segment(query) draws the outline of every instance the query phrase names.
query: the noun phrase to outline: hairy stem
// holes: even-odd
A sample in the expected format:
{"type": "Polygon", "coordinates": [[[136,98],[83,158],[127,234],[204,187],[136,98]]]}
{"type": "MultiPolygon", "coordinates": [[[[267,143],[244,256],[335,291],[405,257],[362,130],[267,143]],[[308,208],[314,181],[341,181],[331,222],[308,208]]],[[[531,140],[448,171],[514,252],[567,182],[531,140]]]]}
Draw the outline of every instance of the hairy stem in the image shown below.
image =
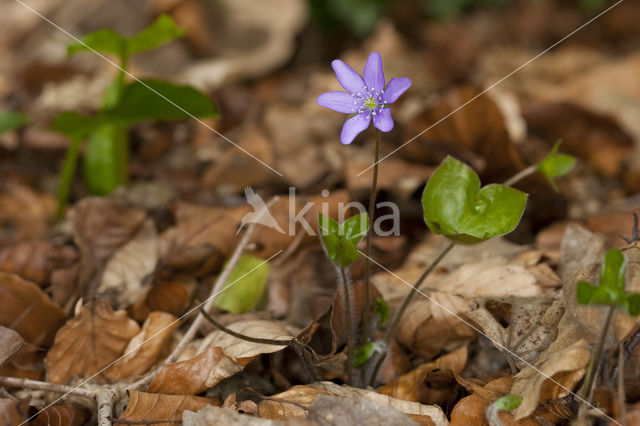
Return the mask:
{"type": "Polygon", "coordinates": [[[367,343],[370,337],[371,307],[370,277],[371,275],[371,244],[373,229],[374,214],[377,191],[378,171],[378,167],[380,151],[380,131],[376,129],[374,162],[372,182],[370,191],[368,211],[369,227],[369,231],[366,236],[365,261],[365,299],[363,313],[363,339],[362,344],[367,343]]]}
{"type": "MultiPolygon", "coordinates": [[[[395,314],[393,319],[386,331],[384,339],[387,348],[395,334],[405,311],[412,300],[417,293],[420,287],[424,281],[440,262],[450,251],[454,247],[455,243],[453,242],[449,242],[445,249],[439,254],[425,270],[413,286],[412,288],[403,301],[400,307],[395,314]]],[[[380,368],[386,357],[386,349],[385,351],[378,360],[370,380],[370,385],[373,386],[380,368]]]]}
{"type": "Polygon", "coordinates": [[[346,271],[344,267],[339,268],[343,285],[344,295],[344,305],[346,329],[347,339],[346,337],[347,345],[347,371],[348,383],[350,386],[353,382],[353,353],[354,345],[353,340],[354,340],[350,298],[349,283],[346,271]]]}
{"type": "Polygon", "coordinates": [[[524,169],[502,183],[502,185],[507,186],[512,186],[532,174],[538,171],[538,164],[534,164],[524,169]]]}
{"type": "Polygon", "coordinates": [[[593,386],[597,372],[608,331],[614,313],[615,307],[613,306],[609,306],[607,312],[604,326],[594,352],[591,358],[586,374],[584,383],[579,396],[582,398],[581,404],[589,403],[591,399],[593,386]]]}

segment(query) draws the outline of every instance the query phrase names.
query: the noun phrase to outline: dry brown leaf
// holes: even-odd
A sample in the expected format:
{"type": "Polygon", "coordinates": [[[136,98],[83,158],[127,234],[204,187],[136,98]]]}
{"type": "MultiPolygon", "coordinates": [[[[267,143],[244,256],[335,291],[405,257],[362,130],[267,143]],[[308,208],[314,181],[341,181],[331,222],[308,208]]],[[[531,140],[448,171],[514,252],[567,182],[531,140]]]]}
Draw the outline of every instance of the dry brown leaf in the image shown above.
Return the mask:
{"type": "Polygon", "coordinates": [[[28,342],[34,345],[47,347],[52,344],[55,333],[67,318],[66,314],[58,307],[52,303],[46,294],[35,284],[25,280],[14,274],[0,272],[0,311],[0,325],[14,329],[28,342]]]}
{"type": "Polygon", "coordinates": [[[112,300],[112,305],[123,308],[132,303],[142,295],[149,287],[149,283],[145,283],[146,277],[155,270],[158,254],[157,232],[152,219],[146,219],[135,235],[125,244],[114,252],[107,263],[103,272],[100,285],[97,290],[98,295],[105,295],[112,300]]]}
{"type": "Polygon", "coordinates": [[[20,350],[20,348],[24,346],[25,342],[18,332],[12,329],[0,326],[0,365],[4,363],[7,359],[20,350]]]}
{"type": "Polygon", "coordinates": [[[47,376],[52,383],[65,383],[72,377],[76,375],[92,375],[118,358],[123,352],[128,343],[140,330],[139,325],[128,317],[125,311],[114,311],[104,299],[91,302],[83,307],[79,314],[67,322],[56,334],[54,344],[46,356],[47,376]]]}
{"type": "MultiPolygon", "coordinates": [[[[47,232],[54,217],[56,208],[56,200],[51,194],[43,193],[37,193],[30,187],[12,182],[8,182],[3,186],[3,190],[0,194],[0,204],[3,208],[0,211],[0,226],[5,229],[12,229],[11,236],[11,241],[20,241],[32,239],[36,239],[43,236],[47,232]]],[[[8,241],[1,241],[5,243],[8,241]]]]}
{"type": "Polygon", "coordinates": [[[295,386],[284,392],[274,395],[268,400],[261,401],[258,405],[258,412],[260,417],[276,420],[284,420],[295,417],[306,417],[309,409],[319,395],[327,395],[342,399],[355,398],[363,398],[377,405],[384,405],[389,406],[403,413],[419,424],[440,425],[447,425],[448,421],[441,408],[437,406],[430,406],[398,399],[377,393],[373,391],[337,385],[331,382],[319,382],[309,385],[303,385],[295,386]]]}
{"type": "Polygon", "coordinates": [[[182,414],[184,410],[196,411],[208,405],[221,405],[218,399],[186,395],[166,395],[136,391],[130,391],[129,396],[129,402],[125,411],[119,418],[114,420],[114,425],[130,424],[134,422],[141,424],[145,424],[145,422],[153,422],[154,425],[163,426],[173,426],[182,420],[182,414]]]}
{"type": "Polygon", "coordinates": [[[29,281],[31,281],[41,286],[47,282],[54,267],[53,256],[60,257],[60,255],[70,258],[74,256],[75,251],[69,247],[54,247],[49,241],[24,241],[2,249],[0,252],[0,271],[10,273],[14,273],[29,281]]]}
{"type": "Polygon", "coordinates": [[[25,421],[29,416],[29,405],[27,401],[21,401],[11,398],[0,398],[0,425],[7,426],[18,425],[25,421]]]}
{"type": "Polygon", "coordinates": [[[362,397],[337,398],[326,395],[319,395],[312,405],[307,418],[307,423],[314,425],[335,426],[365,424],[369,426],[384,426],[388,425],[401,426],[415,426],[416,423],[397,410],[387,405],[376,404],[362,397]]]}
{"type": "MultiPolygon", "coordinates": [[[[273,353],[282,350],[287,346],[286,343],[280,346],[249,342],[232,336],[220,330],[216,330],[209,334],[202,342],[201,348],[208,347],[220,347],[226,355],[237,360],[254,357],[258,355],[273,353]]],[[[290,340],[294,337],[284,324],[275,321],[263,320],[243,320],[231,324],[227,326],[228,329],[247,336],[275,340],[290,340]]]]}
{"type": "Polygon", "coordinates": [[[460,373],[463,369],[467,361],[467,348],[464,346],[448,354],[442,356],[431,362],[423,364],[407,373],[401,376],[393,382],[380,387],[376,391],[379,393],[391,396],[400,399],[410,401],[420,402],[420,390],[424,383],[425,378],[428,373],[435,370],[443,370],[447,369],[451,370],[455,373],[460,373]]]}
{"type": "Polygon", "coordinates": [[[182,426],[199,426],[222,425],[253,426],[284,426],[284,422],[270,420],[239,413],[235,410],[230,408],[207,405],[196,412],[187,410],[183,411],[182,418],[182,426]]]}
{"type": "Polygon", "coordinates": [[[116,379],[143,374],[153,365],[162,358],[168,349],[172,334],[179,326],[180,324],[173,315],[163,312],[151,312],[145,321],[140,332],[130,340],[124,351],[126,355],[118,361],[104,373],[107,377],[116,379]]]}
{"type": "Polygon", "coordinates": [[[194,395],[200,393],[242,370],[245,367],[229,357],[218,347],[213,347],[188,360],[171,363],[162,369],[149,386],[149,392],[182,395],[194,395]]]}
{"type": "Polygon", "coordinates": [[[29,423],[38,426],[77,426],[84,425],[90,418],[88,411],[84,408],[71,405],[55,405],[42,410],[40,407],[35,407],[39,409],[37,416],[29,423]]]}
{"type": "Polygon", "coordinates": [[[45,373],[44,361],[46,354],[45,350],[30,344],[27,344],[23,346],[0,366],[0,376],[4,376],[20,378],[26,378],[36,380],[43,380],[45,373]]]}
{"type": "Polygon", "coordinates": [[[586,367],[589,361],[589,347],[586,340],[579,340],[569,346],[552,353],[547,357],[542,356],[535,364],[536,368],[528,367],[519,372],[514,378],[511,393],[522,396],[522,403],[514,413],[516,420],[522,419],[531,415],[536,409],[540,402],[550,399],[556,399],[567,395],[582,378],[586,367]],[[549,376],[562,385],[562,387],[550,381],[549,376]]]}

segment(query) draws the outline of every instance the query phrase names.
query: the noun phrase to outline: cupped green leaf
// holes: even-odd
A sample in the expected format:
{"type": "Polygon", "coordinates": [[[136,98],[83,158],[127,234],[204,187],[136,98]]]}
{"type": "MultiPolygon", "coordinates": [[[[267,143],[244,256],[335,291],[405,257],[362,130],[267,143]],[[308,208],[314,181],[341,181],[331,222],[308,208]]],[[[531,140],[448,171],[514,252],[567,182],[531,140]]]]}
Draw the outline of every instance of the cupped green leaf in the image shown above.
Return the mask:
{"type": "Polygon", "coordinates": [[[125,87],[117,106],[104,112],[105,120],[113,123],[130,124],[147,120],[164,120],[185,119],[191,117],[217,117],[217,111],[210,99],[193,87],[176,85],[164,81],[147,79],[145,80],[135,81],[125,87]]]}
{"type": "Polygon", "coordinates": [[[18,112],[8,111],[2,111],[0,114],[0,134],[22,127],[29,123],[29,118],[24,114],[18,112]]]}
{"type": "Polygon", "coordinates": [[[556,154],[562,141],[558,141],[546,157],[538,164],[537,168],[549,181],[552,187],[557,191],[557,187],[554,178],[563,176],[569,173],[575,165],[576,161],[575,157],[565,154],[556,154]]]}
{"type": "Polygon", "coordinates": [[[618,292],[622,292],[625,290],[626,280],[626,258],[619,248],[612,248],[606,253],[604,261],[601,266],[599,286],[605,288],[618,292]]]}
{"type": "Polygon", "coordinates": [[[496,409],[503,411],[511,411],[517,409],[521,404],[523,398],[519,395],[513,394],[509,394],[502,397],[495,401],[493,404],[496,409]]]}
{"type": "Polygon", "coordinates": [[[128,39],[127,49],[129,54],[132,54],[153,49],[174,39],[185,36],[185,31],[177,26],[171,17],[167,15],[161,15],[149,26],[137,34],[128,39]]]}
{"type": "Polygon", "coordinates": [[[127,162],[128,154],[127,131],[126,127],[106,123],[100,126],[89,134],[87,142],[87,148],[84,155],[84,179],[91,194],[103,196],[109,194],[119,187],[125,184],[127,179],[127,162]]]}
{"type": "Polygon", "coordinates": [[[357,245],[360,241],[366,234],[369,228],[369,221],[367,213],[360,213],[360,214],[353,216],[348,219],[340,226],[344,236],[344,239],[349,241],[355,245],[357,245]]]}
{"type": "Polygon", "coordinates": [[[480,179],[470,167],[452,157],[447,157],[441,164],[428,181],[422,196],[423,213],[426,223],[433,232],[444,235],[460,244],[473,244],[511,232],[518,225],[527,202],[527,194],[512,188],[496,184],[492,184],[480,189],[480,179]]]}
{"type": "Polygon", "coordinates": [[[387,323],[389,316],[389,309],[388,305],[385,300],[380,297],[375,298],[374,311],[375,313],[380,316],[380,323],[383,327],[387,323]]]}
{"type": "Polygon", "coordinates": [[[114,54],[122,58],[126,53],[127,39],[111,29],[103,29],[91,33],[81,38],[79,42],[74,42],[67,47],[67,54],[70,56],[80,51],[96,51],[100,53],[114,54]]]}
{"type": "Polygon", "coordinates": [[[585,281],[579,281],[577,285],[577,299],[579,304],[584,305],[588,305],[591,301],[594,294],[598,288],[585,281]]]}
{"type": "Polygon", "coordinates": [[[353,366],[358,367],[363,365],[372,357],[375,352],[379,350],[379,345],[375,342],[368,342],[357,347],[354,352],[353,366]]]}
{"type": "Polygon", "coordinates": [[[626,295],[624,302],[624,308],[627,313],[631,316],[637,317],[640,313],[640,294],[632,293],[626,295]]]}
{"type": "Polygon", "coordinates": [[[240,259],[228,278],[222,291],[217,297],[214,304],[216,308],[233,313],[238,314],[247,312],[255,308],[259,303],[262,297],[267,284],[270,271],[269,264],[262,259],[248,255],[243,255],[240,259]]]}
{"type": "Polygon", "coordinates": [[[350,265],[361,256],[357,248],[357,244],[352,241],[359,241],[361,237],[358,237],[356,224],[359,228],[358,219],[352,222],[348,230],[351,239],[347,238],[347,232],[344,228],[344,224],[340,225],[334,220],[319,213],[318,220],[321,238],[325,247],[327,255],[332,262],[339,267],[345,267],[350,265]]]}

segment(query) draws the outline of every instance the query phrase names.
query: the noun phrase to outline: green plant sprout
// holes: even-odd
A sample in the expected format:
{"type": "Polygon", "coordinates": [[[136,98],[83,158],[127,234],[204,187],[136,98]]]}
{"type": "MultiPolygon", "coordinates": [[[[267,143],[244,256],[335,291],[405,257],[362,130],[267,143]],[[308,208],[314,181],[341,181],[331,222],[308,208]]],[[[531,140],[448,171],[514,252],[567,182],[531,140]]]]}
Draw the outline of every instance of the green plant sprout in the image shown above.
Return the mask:
{"type": "Polygon", "coordinates": [[[488,422],[490,426],[503,426],[498,416],[500,411],[512,411],[516,409],[520,406],[522,402],[522,397],[519,395],[513,394],[509,394],[499,398],[492,403],[487,406],[486,413],[486,417],[488,422]]]}
{"type": "MultiPolygon", "coordinates": [[[[354,337],[351,311],[350,286],[348,267],[360,257],[357,245],[369,230],[369,219],[367,214],[363,213],[353,216],[340,224],[336,221],[320,213],[318,220],[321,239],[328,258],[336,267],[343,286],[344,296],[345,318],[347,339],[347,375],[349,384],[353,384],[354,346],[354,337]]],[[[363,363],[374,353],[362,355],[363,348],[358,350],[359,359],[364,358],[363,363]]]]}
{"type": "Polygon", "coordinates": [[[169,16],[163,15],[141,32],[131,37],[125,37],[110,29],[104,29],[89,34],[81,41],[68,46],[68,55],[87,50],[103,54],[117,55],[120,63],[120,72],[105,92],[101,109],[95,115],[89,116],[67,111],[60,114],[53,120],[53,129],[68,136],[71,142],[63,164],[58,192],[58,218],[62,214],[68,199],[81,144],[86,139],[87,145],[84,154],[84,178],[90,192],[95,195],[106,195],[127,182],[128,174],[128,147],[127,130],[129,125],[146,120],[170,120],[194,117],[217,117],[217,110],[207,96],[192,87],[175,85],[168,82],[149,79],[130,82],[126,80],[128,63],[131,55],[152,49],[184,35],[184,31],[178,28],[169,16]]]}
{"type": "Polygon", "coordinates": [[[425,270],[412,287],[394,316],[385,334],[384,339],[380,344],[383,349],[368,383],[373,386],[380,368],[386,356],[386,349],[396,332],[404,313],[424,281],[456,244],[472,245],[512,232],[519,224],[527,202],[528,194],[510,187],[537,170],[544,170],[550,179],[562,176],[572,169],[566,166],[566,161],[556,161],[558,145],[557,143],[548,156],[540,163],[527,168],[527,173],[520,172],[502,184],[492,184],[482,187],[478,176],[469,166],[450,156],[446,157],[429,179],[425,187],[422,198],[424,220],[432,232],[443,235],[451,241],[425,270]],[[546,161],[546,166],[539,168],[546,161]]]}
{"type": "Polygon", "coordinates": [[[239,314],[247,312],[257,307],[261,300],[265,290],[270,272],[269,264],[262,259],[245,254],[240,259],[232,271],[223,289],[219,294],[214,303],[216,308],[232,313],[239,314]]]}
{"type": "Polygon", "coordinates": [[[626,291],[626,271],[627,261],[621,250],[617,248],[611,248],[606,254],[601,266],[598,285],[593,285],[586,281],[578,282],[576,290],[577,301],[581,305],[597,305],[608,306],[605,322],[599,339],[589,364],[581,392],[582,402],[590,400],[594,382],[607,334],[615,309],[621,309],[629,315],[634,317],[640,315],[640,294],[626,291]]]}
{"type": "Polygon", "coordinates": [[[9,131],[18,129],[28,124],[30,119],[24,114],[18,112],[10,111],[2,111],[0,114],[0,135],[9,131]]]}

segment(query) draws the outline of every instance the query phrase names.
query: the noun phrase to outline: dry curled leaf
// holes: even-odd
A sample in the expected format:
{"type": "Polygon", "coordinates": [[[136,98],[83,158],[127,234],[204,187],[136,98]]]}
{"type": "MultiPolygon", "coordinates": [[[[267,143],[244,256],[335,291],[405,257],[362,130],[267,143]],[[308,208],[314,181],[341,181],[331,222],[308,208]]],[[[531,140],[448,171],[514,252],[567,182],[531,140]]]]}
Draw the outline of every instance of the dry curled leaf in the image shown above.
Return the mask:
{"type": "MultiPolygon", "coordinates": [[[[287,346],[286,341],[282,346],[249,342],[245,340],[239,339],[226,333],[221,330],[216,330],[209,334],[202,342],[203,347],[210,346],[220,347],[226,355],[237,360],[254,357],[258,355],[271,353],[279,351],[283,349],[287,346]]],[[[288,341],[294,338],[285,325],[276,321],[262,320],[243,320],[228,325],[227,328],[238,333],[248,336],[267,339],[288,341]]]]}
{"type": "Polygon", "coordinates": [[[69,259],[74,257],[76,251],[68,247],[56,247],[51,243],[47,241],[23,241],[0,250],[0,271],[16,274],[27,280],[31,281],[41,286],[47,282],[51,273],[56,265],[55,258],[65,257],[69,259]]]}
{"type": "Polygon", "coordinates": [[[398,399],[377,393],[373,391],[337,385],[331,382],[319,382],[309,385],[303,385],[295,386],[284,392],[274,395],[270,399],[261,401],[258,405],[259,417],[277,420],[284,420],[295,417],[306,417],[311,406],[319,395],[327,395],[341,399],[356,398],[363,398],[377,405],[384,405],[389,406],[401,412],[419,424],[432,425],[447,425],[448,421],[441,408],[398,399]]]}
{"type": "Polygon", "coordinates": [[[145,278],[154,271],[157,261],[157,234],[153,220],[147,219],[143,223],[135,235],[112,255],[107,263],[103,272],[101,282],[97,290],[98,295],[105,295],[111,299],[117,307],[123,308],[137,300],[149,287],[149,283],[145,283],[145,278]]]}
{"type": "Polygon", "coordinates": [[[0,325],[14,329],[28,342],[34,345],[48,347],[53,341],[55,333],[67,318],[66,314],[58,307],[52,303],[48,296],[35,284],[25,280],[14,274],[0,272],[0,311],[0,325]]]}
{"type": "Polygon", "coordinates": [[[14,330],[0,325],[0,365],[4,363],[4,362],[21,348],[25,343],[21,336],[14,330]]]}
{"type": "Polygon", "coordinates": [[[153,365],[158,362],[167,351],[171,338],[173,332],[178,328],[180,324],[173,315],[163,312],[151,312],[145,321],[140,332],[130,340],[124,351],[124,356],[104,373],[107,377],[116,379],[143,374],[153,365]]]}
{"type": "Polygon", "coordinates": [[[140,330],[139,325],[127,316],[126,311],[114,311],[105,300],[97,300],[85,305],[77,316],[67,322],[56,334],[54,343],[46,358],[47,373],[49,380],[53,383],[65,383],[72,377],[78,375],[93,375],[119,357],[129,342],[140,330]]]}
{"type": "Polygon", "coordinates": [[[16,425],[20,424],[29,417],[29,405],[27,401],[20,401],[13,398],[0,398],[0,425],[7,426],[16,425]]]}
{"type": "Polygon", "coordinates": [[[88,411],[84,408],[72,405],[55,405],[42,409],[38,407],[38,415],[29,423],[38,426],[77,426],[84,425],[90,418],[88,411]]]}
{"type": "Polygon", "coordinates": [[[160,426],[172,426],[182,421],[182,414],[184,410],[196,411],[208,405],[220,405],[220,401],[215,398],[209,398],[186,395],[166,395],[136,391],[130,391],[129,396],[129,402],[125,411],[119,418],[114,420],[114,425],[130,424],[134,422],[138,424],[147,424],[147,422],[160,426]]]}

